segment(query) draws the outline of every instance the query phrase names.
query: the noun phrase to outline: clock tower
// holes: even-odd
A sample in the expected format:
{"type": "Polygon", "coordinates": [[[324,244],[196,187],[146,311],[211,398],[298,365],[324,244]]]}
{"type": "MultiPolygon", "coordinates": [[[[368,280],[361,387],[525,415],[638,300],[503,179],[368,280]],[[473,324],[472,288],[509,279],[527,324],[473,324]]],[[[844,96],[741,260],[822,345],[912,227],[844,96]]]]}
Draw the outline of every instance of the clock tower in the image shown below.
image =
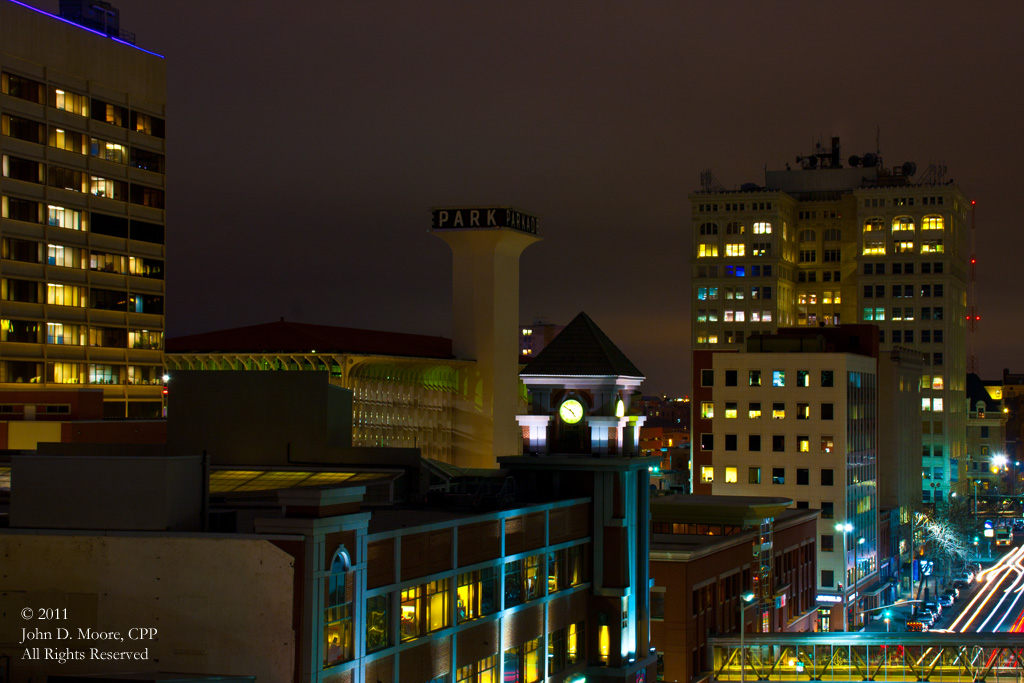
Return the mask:
{"type": "Polygon", "coordinates": [[[586,453],[601,456],[634,455],[639,454],[639,429],[646,417],[628,414],[632,398],[645,377],[586,314],[581,312],[519,375],[529,393],[529,414],[517,416],[523,435],[523,452],[542,454],[586,453]]]}

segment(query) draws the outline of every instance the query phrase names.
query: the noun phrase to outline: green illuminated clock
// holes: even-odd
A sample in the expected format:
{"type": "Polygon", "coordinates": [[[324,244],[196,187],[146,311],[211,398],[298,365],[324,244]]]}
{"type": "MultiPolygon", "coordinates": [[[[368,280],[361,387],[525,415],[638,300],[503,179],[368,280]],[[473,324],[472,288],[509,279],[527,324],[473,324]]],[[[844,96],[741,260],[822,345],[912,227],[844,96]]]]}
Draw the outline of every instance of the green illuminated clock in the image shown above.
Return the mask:
{"type": "Polygon", "coordinates": [[[575,399],[567,399],[559,406],[559,414],[563,422],[570,424],[577,424],[582,418],[585,410],[579,400],[575,399]]]}

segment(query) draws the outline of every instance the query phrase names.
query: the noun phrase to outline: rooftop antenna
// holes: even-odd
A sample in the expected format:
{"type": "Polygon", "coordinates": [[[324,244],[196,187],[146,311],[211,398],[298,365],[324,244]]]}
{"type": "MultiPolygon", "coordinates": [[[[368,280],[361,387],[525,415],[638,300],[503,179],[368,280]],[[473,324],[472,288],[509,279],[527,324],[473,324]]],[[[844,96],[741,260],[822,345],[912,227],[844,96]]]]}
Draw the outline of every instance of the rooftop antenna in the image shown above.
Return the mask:
{"type": "Polygon", "coordinates": [[[725,188],[717,179],[710,168],[700,172],[700,179],[702,190],[706,192],[724,192],[725,188]]]}

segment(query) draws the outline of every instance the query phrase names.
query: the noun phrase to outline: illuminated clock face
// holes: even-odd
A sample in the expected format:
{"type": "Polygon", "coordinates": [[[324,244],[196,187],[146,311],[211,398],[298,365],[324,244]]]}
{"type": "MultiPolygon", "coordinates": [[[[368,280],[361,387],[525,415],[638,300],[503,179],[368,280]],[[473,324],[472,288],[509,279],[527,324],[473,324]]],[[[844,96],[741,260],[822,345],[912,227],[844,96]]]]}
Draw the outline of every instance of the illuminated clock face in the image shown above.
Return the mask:
{"type": "Polygon", "coordinates": [[[576,424],[583,418],[584,411],[582,404],[577,399],[568,399],[562,403],[559,409],[559,415],[564,422],[570,424],[576,424]]]}

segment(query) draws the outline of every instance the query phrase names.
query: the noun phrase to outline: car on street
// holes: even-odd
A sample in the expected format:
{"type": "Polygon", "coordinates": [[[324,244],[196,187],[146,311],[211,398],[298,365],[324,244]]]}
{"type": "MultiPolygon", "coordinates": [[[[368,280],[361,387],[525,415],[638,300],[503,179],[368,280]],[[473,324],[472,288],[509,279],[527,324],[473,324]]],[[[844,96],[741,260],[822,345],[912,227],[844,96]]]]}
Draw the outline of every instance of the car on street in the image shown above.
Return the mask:
{"type": "Polygon", "coordinates": [[[954,602],[954,597],[950,594],[946,593],[938,597],[937,601],[940,606],[944,607],[948,607],[952,606],[954,602]]]}

